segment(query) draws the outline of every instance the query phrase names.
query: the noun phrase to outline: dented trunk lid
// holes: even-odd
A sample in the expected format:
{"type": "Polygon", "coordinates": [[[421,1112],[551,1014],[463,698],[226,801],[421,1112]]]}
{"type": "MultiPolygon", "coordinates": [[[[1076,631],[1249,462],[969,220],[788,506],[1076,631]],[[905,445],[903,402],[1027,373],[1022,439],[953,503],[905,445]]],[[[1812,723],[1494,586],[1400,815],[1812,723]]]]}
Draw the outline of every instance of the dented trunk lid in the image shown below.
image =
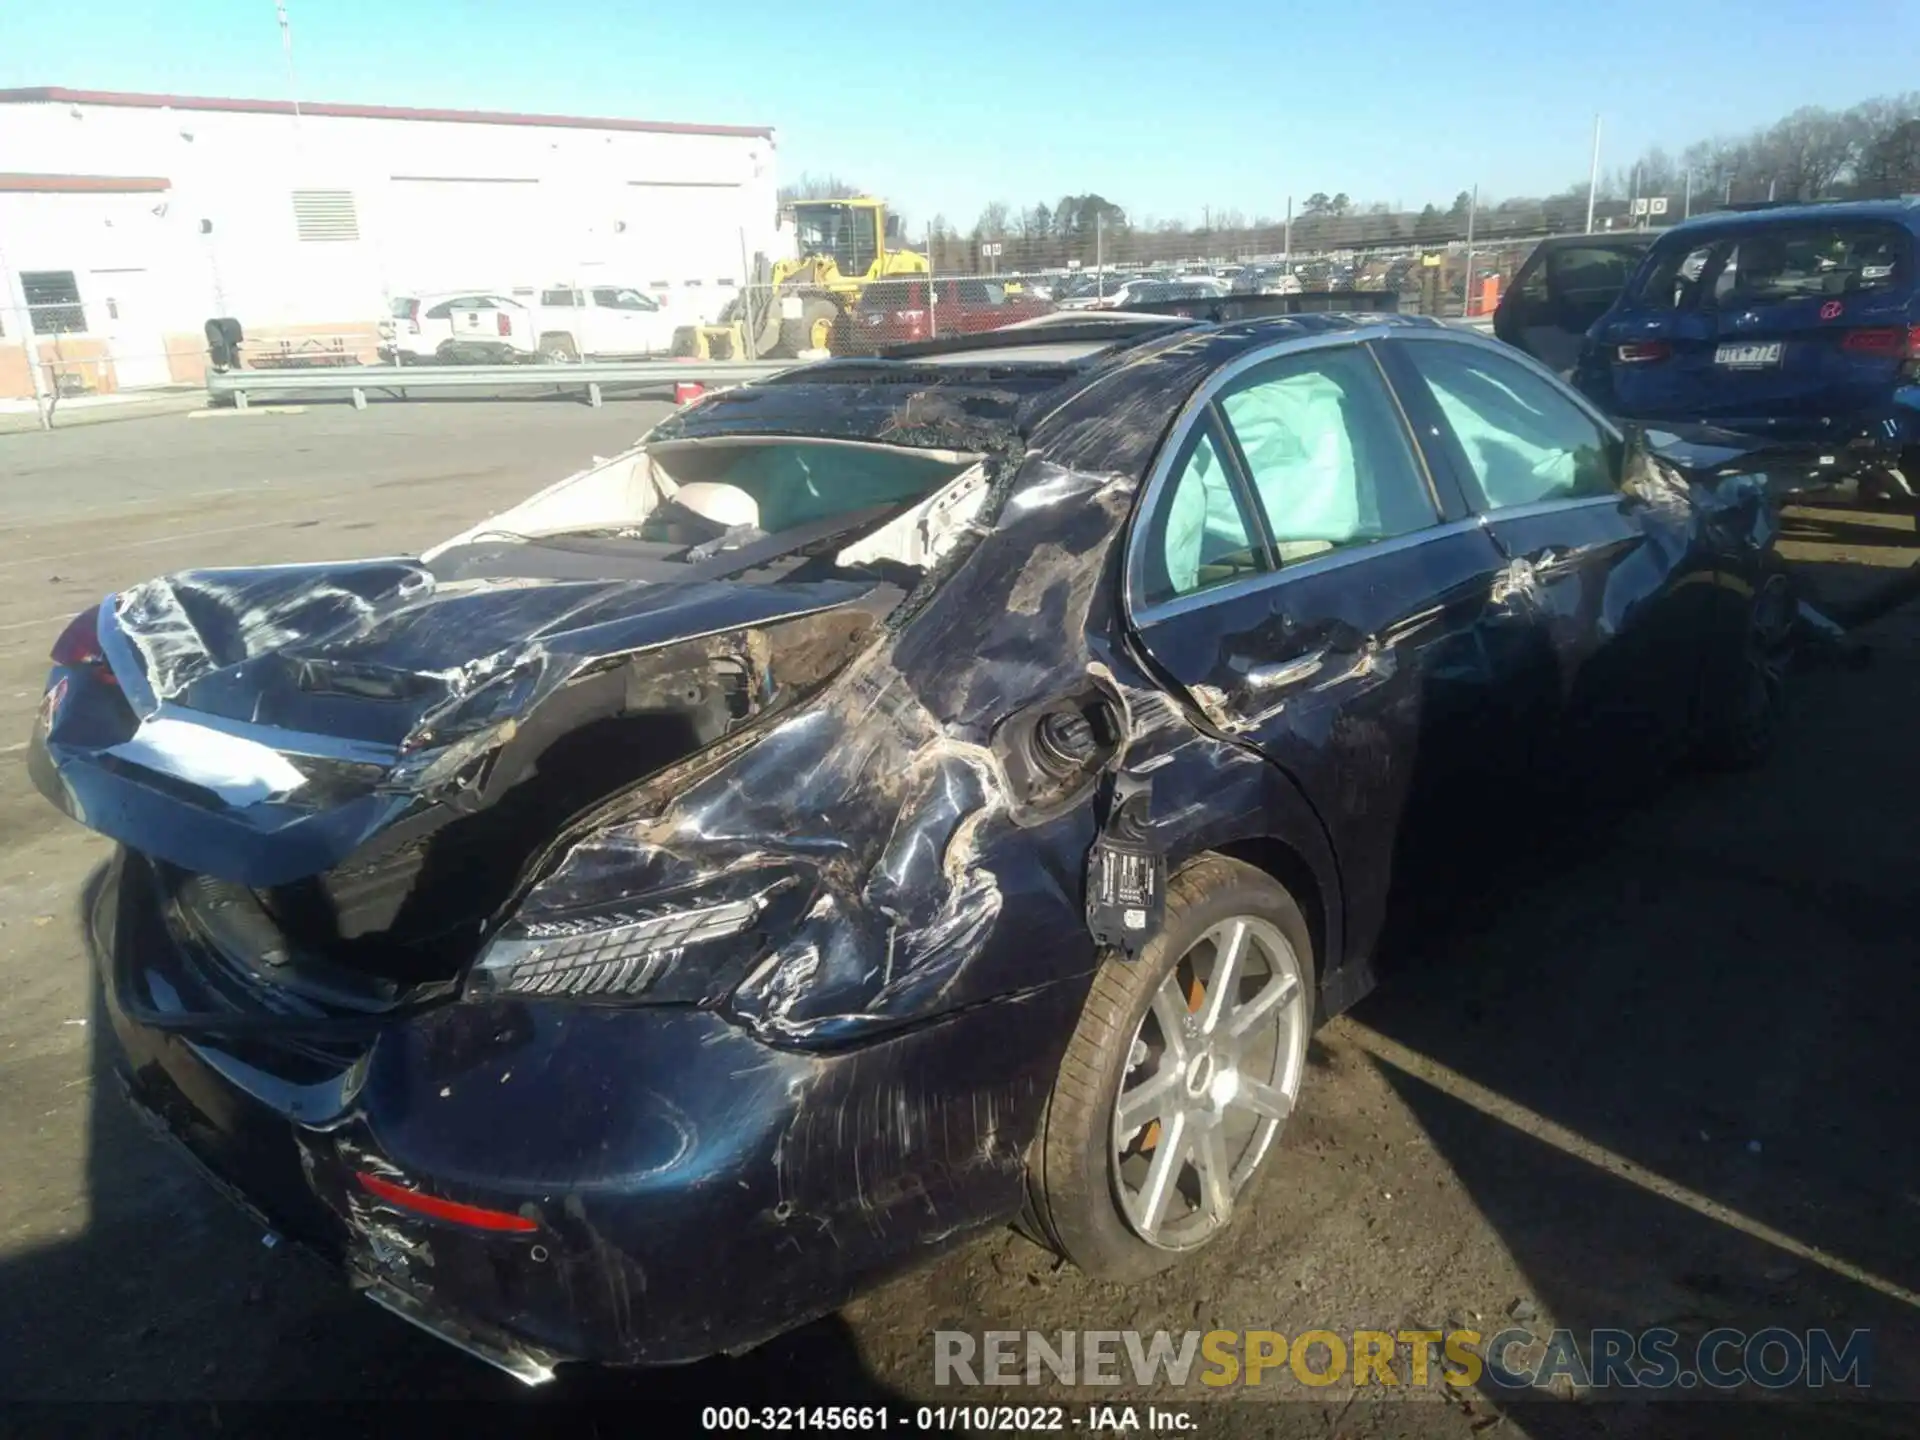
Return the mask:
{"type": "MultiPolygon", "coordinates": [[[[41,791],[80,822],[178,871],[285,897],[325,871],[327,884],[307,905],[331,934],[354,905],[342,890],[393,888],[394,856],[413,850],[412,870],[485,864],[508,826],[554,823],[524,792],[516,810],[458,842],[444,834],[452,818],[479,817],[519,786],[572,730],[653,715],[698,716],[677,749],[698,748],[779,698],[833,674],[879,616],[874,584],[851,580],[756,584],[730,580],[560,580],[514,576],[446,582],[417,560],[189,572],[142,584],[104,602],[97,621],[104,664],[55,671],[30,750],[30,767],[41,791]],[[798,661],[776,676],[773,657],[784,641],[798,661]]],[[[586,777],[605,796],[650,762],[627,738],[604,740],[605,777],[586,777]]]]}

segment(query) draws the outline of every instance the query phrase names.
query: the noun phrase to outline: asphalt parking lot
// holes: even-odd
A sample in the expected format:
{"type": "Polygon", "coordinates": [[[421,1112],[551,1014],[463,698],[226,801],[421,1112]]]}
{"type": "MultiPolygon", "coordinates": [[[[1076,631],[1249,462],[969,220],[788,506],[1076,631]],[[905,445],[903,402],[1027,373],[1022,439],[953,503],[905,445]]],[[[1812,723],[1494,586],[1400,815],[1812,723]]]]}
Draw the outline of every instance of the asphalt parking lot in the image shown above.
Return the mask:
{"type": "MultiPolygon", "coordinates": [[[[540,1407],[584,1396],[637,1418],[667,1404],[954,1402],[933,1384],[933,1329],[1428,1329],[1759,1328],[1872,1330],[1872,1397],[1920,1403],[1920,1076],[1913,1063],[1920,911],[1919,613],[1874,602],[1920,555],[1912,519],[1841,509],[1790,514],[1785,547],[1829,604],[1860,618],[1871,665],[1812,667],[1797,676],[1781,750],[1760,772],[1654,782],[1607,815],[1513,814],[1511,854],[1492,855],[1457,924],[1400,959],[1387,987],[1321,1034],[1305,1099],[1251,1215],[1198,1262],[1132,1291],[1088,1282],[1011,1232],[980,1237],[820,1323],[747,1356],[652,1376],[572,1377],[530,1393],[364,1303],[263,1237],[133,1123],[113,1089],[82,955],[76,900],[106,846],[44,805],[19,764],[51,640],[70,614],[124,583],[189,565],[264,563],[412,551],[629,442],[666,409],[656,403],[444,403],[191,419],[180,415],[0,439],[0,1030],[0,1397],[43,1400],[284,1401],[456,1398],[540,1407]]],[[[1205,1434],[1656,1435],[1706,1427],[1709,1404],[1519,1408],[1491,1387],[1421,1403],[1337,1388],[1292,1406],[1125,1388],[1058,1398],[1191,1405],[1205,1434]]],[[[1810,1414],[1777,1410],[1766,1433],[1912,1433],[1913,1414],[1831,1400],[1810,1414]]]]}

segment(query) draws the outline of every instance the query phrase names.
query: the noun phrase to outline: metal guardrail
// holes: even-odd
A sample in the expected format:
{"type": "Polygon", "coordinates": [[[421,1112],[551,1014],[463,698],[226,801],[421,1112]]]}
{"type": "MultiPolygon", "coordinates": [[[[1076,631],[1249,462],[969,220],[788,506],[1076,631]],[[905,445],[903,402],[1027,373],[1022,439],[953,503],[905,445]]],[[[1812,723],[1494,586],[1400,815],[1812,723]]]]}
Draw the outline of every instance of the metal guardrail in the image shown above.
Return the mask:
{"type": "MultiPolygon", "coordinates": [[[[568,365],[534,364],[434,366],[348,366],[317,368],[245,369],[209,373],[206,389],[215,403],[229,399],[237,409],[247,409],[252,397],[348,393],[356,409],[365,409],[369,392],[404,399],[414,390],[526,390],[581,394],[590,406],[602,405],[602,386],[670,386],[678,382],[737,384],[764,379],[808,362],[671,360],[667,361],[603,362],[568,365]]],[[[1490,331],[1491,317],[1478,316],[1449,322],[1490,331]]],[[[1274,301],[1297,301],[1298,296],[1264,297],[1274,301]]]]}
{"type": "Polygon", "coordinates": [[[349,393],[355,409],[365,409],[369,392],[404,398],[413,390],[526,390],[582,393],[590,406],[600,406],[603,386],[670,386],[676,383],[737,384],[766,378],[796,366],[795,361],[673,361],[603,362],[570,365],[346,366],[321,368],[241,369],[208,374],[208,393],[216,402],[230,399],[236,408],[246,409],[252,397],[349,393]]]}

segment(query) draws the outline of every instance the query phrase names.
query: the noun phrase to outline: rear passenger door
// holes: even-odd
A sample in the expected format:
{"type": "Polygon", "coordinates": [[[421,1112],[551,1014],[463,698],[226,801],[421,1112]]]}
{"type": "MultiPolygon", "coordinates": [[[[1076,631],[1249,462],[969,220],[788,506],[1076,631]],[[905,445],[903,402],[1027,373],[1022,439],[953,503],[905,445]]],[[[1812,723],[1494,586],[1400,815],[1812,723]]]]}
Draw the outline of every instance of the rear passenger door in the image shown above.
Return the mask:
{"type": "MultiPolygon", "coordinates": [[[[1439,331],[1408,332],[1381,346],[1436,468],[1450,472],[1505,558],[1499,590],[1532,610],[1550,646],[1535,655],[1552,660],[1556,714],[1534,748],[1547,779],[1614,786],[1677,757],[1686,740],[1706,648],[1704,617],[1712,603],[1713,565],[1692,546],[1693,506],[1677,494],[1663,500],[1622,486],[1625,448],[1621,435],[1566,387],[1495,345],[1439,331]]],[[[1542,678],[1530,677],[1527,691],[1537,695],[1542,678]]]]}
{"type": "Polygon", "coordinates": [[[1390,887],[1420,880],[1436,847],[1470,845],[1462,820],[1489,812],[1480,786],[1502,766],[1514,719],[1500,708],[1503,631],[1512,629],[1490,597],[1504,558],[1446,479],[1436,488],[1369,345],[1349,342],[1282,353],[1229,367],[1202,389],[1157,463],[1128,544],[1128,606],[1141,646],[1163,673],[1217,729],[1258,749],[1291,775],[1324,820],[1344,870],[1351,956],[1373,955],[1390,887]]]}

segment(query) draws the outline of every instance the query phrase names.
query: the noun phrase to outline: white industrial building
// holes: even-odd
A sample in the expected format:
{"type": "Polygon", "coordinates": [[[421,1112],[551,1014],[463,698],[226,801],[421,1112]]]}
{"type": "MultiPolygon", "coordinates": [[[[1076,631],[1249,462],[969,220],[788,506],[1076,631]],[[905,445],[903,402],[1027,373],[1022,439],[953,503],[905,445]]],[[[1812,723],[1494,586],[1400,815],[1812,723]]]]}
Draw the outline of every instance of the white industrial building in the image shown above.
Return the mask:
{"type": "Polygon", "coordinates": [[[0,89],[0,398],[32,394],[25,344],[31,329],[45,368],[67,391],[125,389],[201,378],[207,318],[239,318],[251,343],[313,353],[366,354],[392,295],[600,282],[643,289],[678,308],[712,311],[741,283],[756,254],[778,247],[774,131],[758,127],[48,89],[0,89]]]}

